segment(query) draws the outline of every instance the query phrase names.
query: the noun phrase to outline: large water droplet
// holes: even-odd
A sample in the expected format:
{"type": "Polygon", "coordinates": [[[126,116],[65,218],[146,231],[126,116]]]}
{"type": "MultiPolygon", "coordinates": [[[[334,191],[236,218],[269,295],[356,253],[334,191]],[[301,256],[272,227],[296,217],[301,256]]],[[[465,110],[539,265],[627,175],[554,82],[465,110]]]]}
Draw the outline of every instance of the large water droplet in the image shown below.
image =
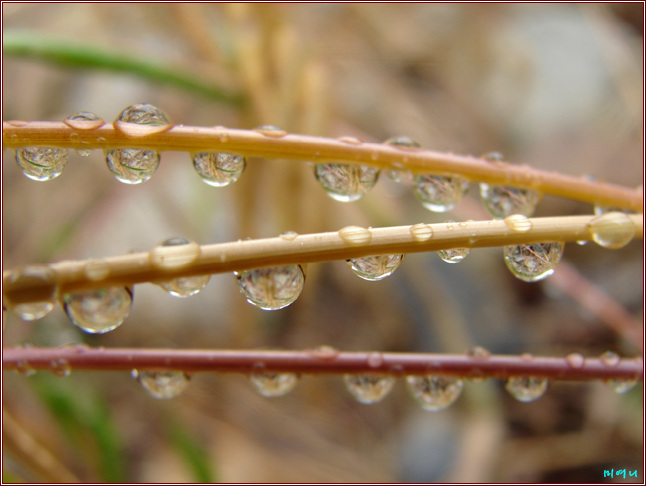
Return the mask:
{"type": "MultiPolygon", "coordinates": [[[[196,260],[199,256],[201,251],[198,244],[184,238],[177,237],[175,238],[167,239],[152,250],[149,256],[152,264],[160,268],[168,269],[175,268],[181,268],[188,265],[196,260]]],[[[201,291],[207,284],[210,279],[210,275],[197,275],[199,276],[184,277],[163,281],[155,282],[159,285],[171,295],[178,297],[186,297],[194,295],[201,291]]]]}
{"type": "Polygon", "coordinates": [[[59,176],[62,172],[69,158],[69,150],[62,148],[28,147],[16,149],[16,161],[22,169],[25,176],[36,181],[45,181],[53,179],[59,176]]]}
{"type": "MultiPolygon", "coordinates": [[[[421,145],[417,142],[406,136],[396,136],[385,141],[384,144],[393,146],[405,150],[417,150],[421,148],[421,145]]],[[[402,183],[410,183],[413,177],[410,171],[394,169],[390,169],[385,171],[388,177],[395,182],[402,183]]]]}
{"type": "Polygon", "coordinates": [[[512,214],[521,214],[525,216],[531,216],[540,200],[540,193],[529,189],[502,186],[498,186],[480,183],[480,192],[482,200],[486,208],[494,218],[504,218],[512,214]]]}
{"type": "Polygon", "coordinates": [[[547,389],[549,381],[545,378],[531,376],[529,377],[510,377],[505,386],[506,389],[513,397],[522,402],[531,402],[541,397],[547,389]]]}
{"type": "Polygon", "coordinates": [[[526,244],[504,247],[504,257],[505,263],[513,275],[522,280],[528,282],[533,282],[541,280],[553,274],[555,269],[561,258],[563,251],[563,244],[559,242],[553,242],[551,243],[544,243],[526,244]]]}
{"type": "Polygon", "coordinates": [[[89,130],[93,130],[102,126],[105,122],[98,116],[90,112],[79,112],[69,116],[65,121],[64,119],[64,123],[73,129],[86,131],[89,130]]]}
{"type": "Polygon", "coordinates": [[[301,266],[293,264],[278,267],[274,267],[243,271],[237,274],[238,284],[240,291],[250,303],[264,310],[277,310],[286,307],[294,302],[298,297],[303,289],[305,277],[301,266]]]}
{"type": "Polygon", "coordinates": [[[406,376],[407,387],[412,395],[425,410],[432,411],[437,411],[442,410],[450,406],[459,396],[463,387],[463,382],[460,378],[427,375],[429,376],[406,376]]]}
{"type": "Polygon", "coordinates": [[[195,169],[205,183],[215,187],[224,187],[238,180],[246,168],[246,160],[244,156],[228,153],[206,152],[193,154],[193,164],[195,169]]]}
{"type": "Polygon", "coordinates": [[[595,242],[604,248],[615,249],[621,248],[628,244],[634,237],[636,228],[630,217],[623,213],[619,212],[609,212],[596,217],[590,222],[589,226],[592,237],[595,242]]]}
{"type": "Polygon", "coordinates": [[[274,125],[263,125],[258,127],[254,128],[254,132],[255,131],[269,137],[281,138],[287,135],[286,131],[274,125]]]}
{"type": "Polygon", "coordinates": [[[438,254],[442,260],[448,263],[459,263],[467,257],[470,252],[470,248],[456,248],[452,249],[446,249],[438,251],[438,254]]]}
{"type": "Polygon", "coordinates": [[[357,200],[367,193],[377,182],[380,172],[378,168],[368,166],[347,164],[315,164],[315,175],[317,179],[326,191],[330,197],[338,201],[345,202],[349,202],[357,200]]]}
{"type": "Polygon", "coordinates": [[[133,370],[133,377],[137,378],[140,383],[151,396],[158,399],[170,399],[179,395],[187,386],[189,378],[185,372],[181,371],[141,371],[133,370]]]}
{"type": "Polygon", "coordinates": [[[126,184],[139,184],[149,180],[158,168],[160,161],[160,157],[159,153],[153,150],[124,148],[125,149],[111,149],[107,151],[106,158],[107,165],[117,180],[126,184]]]}
{"type": "Polygon", "coordinates": [[[128,137],[142,137],[162,132],[169,129],[171,125],[167,115],[160,109],[150,104],[136,104],[125,108],[114,122],[114,127],[128,137]]]}
{"type": "Polygon", "coordinates": [[[106,333],[120,326],[128,316],[132,305],[133,297],[133,291],[127,287],[109,287],[65,294],[62,298],[64,308],[71,321],[85,332],[96,334],[106,333]]]}
{"type": "Polygon", "coordinates": [[[300,380],[300,376],[298,374],[290,373],[253,373],[248,377],[260,394],[266,397],[275,397],[282,396],[293,390],[300,380]]]}
{"type": "Polygon", "coordinates": [[[57,294],[56,274],[52,269],[47,266],[41,265],[27,265],[14,270],[10,275],[7,280],[3,295],[4,305],[16,315],[23,320],[31,321],[39,319],[48,314],[54,307],[57,294]],[[22,302],[16,299],[11,299],[11,292],[13,289],[18,290],[22,288],[28,288],[32,291],[31,302],[22,302]]]}
{"type": "Polygon", "coordinates": [[[351,245],[358,245],[367,244],[372,239],[372,234],[370,230],[362,227],[356,226],[348,226],[339,230],[338,233],[340,237],[346,244],[351,245]]]}
{"type": "Polygon", "coordinates": [[[434,233],[432,228],[429,224],[421,223],[410,226],[410,231],[413,237],[417,241],[426,241],[432,238],[434,233]]]}
{"type": "Polygon", "coordinates": [[[635,379],[611,379],[606,381],[606,383],[611,389],[617,393],[622,394],[626,393],[633,389],[639,380],[635,379]]]}
{"type": "Polygon", "coordinates": [[[344,375],[344,381],[346,386],[349,391],[360,403],[369,404],[376,403],[382,400],[392,389],[395,383],[395,378],[387,375],[344,375]]]}
{"type": "Polygon", "coordinates": [[[424,207],[434,212],[445,212],[454,208],[460,201],[467,190],[469,185],[468,181],[459,177],[451,176],[421,175],[415,175],[413,182],[413,190],[415,195],[424,207]]]}
{"type": "Polygon", "coordinates": [[[403,259],[403,255],[381,255],[379,256],[370,256],[350,259],[346,261],[350,266],[355,274],[361,278],[370,281],[379,281],[389,276],[397,269],[403,259]]]}

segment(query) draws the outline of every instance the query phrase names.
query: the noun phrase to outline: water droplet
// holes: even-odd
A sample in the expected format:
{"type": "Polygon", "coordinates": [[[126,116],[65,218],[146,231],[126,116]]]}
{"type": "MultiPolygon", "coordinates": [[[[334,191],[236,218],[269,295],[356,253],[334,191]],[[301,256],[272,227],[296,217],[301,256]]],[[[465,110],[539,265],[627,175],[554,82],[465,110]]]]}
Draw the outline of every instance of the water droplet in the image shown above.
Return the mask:
{"type": "Polygon", "coordinates": [[[98,116],[90,112],[79,112],[69,116],[64,122],[65,124],[74,129],[79,130],[87,131],[88,130],[93,130],[101,126],[106,123],[98,116]]]}
{"type": "Polygon", "coordinates": [[[619,355],[611,351],[605,351],[600,357],[603,364],[609,367],[615,367],[619,365],[621,361],[621,359],[619,355]]]}
{"type": "Polygon", "coordinates": [[[53,179],[59,176],[62,172],[69,159],[69,150],[61,148],[29,147],[25,148],[20,148],[16,149],[16,161],[22,169],[25,176],[36,181],[45,181],[53,179]]]}
{"type": "Polygon", "coordinates": [[[447,176],[423,175],[415,175],[413,182],[413,190],[415,195],[424,207],[434,212],[444,212],[453,209],[460,201],[467,190],[469,185],[468,181],[459,177],[447,176]]]}
{"type": "Polygon", "coordinates": [[[606,381],[607,385],[614,391],[617,393],[622,394],[626,393],[633,389],[639,380],[635,379],[611,379],[606,381]]]}
{"type": "Polygon", "coordinates": [[[361,140],[355,137],[351,136],[343,136],[338,138],[339,141],[350,144],[357,145],[361,144],[362,142],[361,140]]]}
{"type": "Polygon", "coordinates": [[[339,350],[327,345],[323,345],[311,350],[308,350],[308,354],[315,359],[319,359],[325,361],[329,361],[333,360],[337,358],[339,354],[339,350]]]}
{"type": "Polygon", "coordinates": [[[540,199],[540,195],[538,192],[528,189],[503,186],[498,186],[481,183],[480,188],[481,198],[486,208],[494,218],[504,218],[513,214],[520,214],[531,217],[540,199]]]}
{"type": "Polygon", "coordinates": [[[258,127],[254,128],[254,132],[255,131],[269,137],[279,138],[283,137],[287,135],[286,131],[276,126],[272,125],[263,125],[258,127]]]}
{"type": "Polygon", "coordinates": [[[371,256],[349,259],[348,258],[347,262],[355,274],[364,280],[373,281],[379,281],[391,275],[398,267],[403,259],[403,255],[381,255],[379,256],[371,256]]]}
{"type": "Polygon", "coordinates": [[[292,373],[268,373],[254,373],[249,376],[250,381],[253,384],[260,394],[266,397],[275,397],[282,396],[293,390],[300,380],[300,375],[292,373]]]}
{"type": "Polygon", "coordinates": [[[384,143],[385,144],[393,146],[397,148],[408,149],[420,149],[421,145],[417,142],[406,136],[398,136],[387,139],[384,143]]]}
{"type": "Polygon", "coordinates": [[[66,377],[70,375],[72,370],[71,366],[67,360],[60,358],[50,362],[50,372],[56,376],[62,377],[66,377]]]}
{"type": "Polygon", "coordinates": [[[470,252],[470,248],[457,248],[453,249],[446,249],[438,251],[438,254],[442,260],[448,263],[458,263],[465,259],[470,252]]]}
{"type": "Polygon", "coordinates": [[[106,160],[108,167],[117,180],[126,184],[139,184],[149,180],[156,171],[160,162],[160,157],[159,153],[153,150],[145,149],[111,149],[107,151],[106,160]]]}
{"type": "Polygon", "coordinates": [[[346,244],[351,245],[361,245],[369,243],[372,237],[372,234],[370,230],[362,227],[356,226],[348,226],[339,230],[338,233],[340,237],[346,244]]]}
{"type": "Polygon", "coordinates": [[[71,321],[85,332],[96,334],[106,333],[120,326],[128,316],[132,305],[133,291],[127,287],[108,287],[104,288],[65,294],[62,298],[64,309],[71,321]]]}
{"type": "Polygon", "coordinates": [[[152,265],[160,269],[166,270],[183,268],[193,263],[199,258],[201,251],[200,246],[196,243],[180,237],[177,237],[166,240],[152,249],[149,254],[149,259],[152,265]]]}
{"type": "Polygon", "coordinates": [[[36,372],[36,371],[28,362],[24,360],[21,360],[16,363],[16,366],[15,371],[19,374],[25,376],[33,376],[36,372]]]}
{"type": "Polygon", "coordinates": [[[8,124],[15,127],[23,127],[27,125],[28,123],[27,121],[19,120],[13,120],[5,122],[8,124]]]}
{"type": "Polygon", "coordinates": [[[489,162],[502,162],[504,161],[504,157],[502,153],[497,151],[491,151],[481,156],[481,158],[489,162]]]}
{"type": "Polygon", "coordinates": [[[395,383],[395,377],[384,375],[344,375],[344,381],[347,388],[357,401],[364,404],[370,404],[379,402],[391,391],[395,383]]]}
{"type": "Polygon", "coordinates": [[[384,359],[382,353],[378,352],[370,352],[367,358],[367,364],[372,368],[377,368],[383,365],[384,359]]]}
{"type": "Polygon", "coordinates": [[[478,359],[484,359],[488,358],[492,355],[491,354],[486,348],[479,346],[475,346],[471,348],[466,352],[467,356],[478,359]]]}
{"type": "Polygon", "coordinates": [[[187,374],[182,371],[141,371],[133,370],[133,376],[137,378],[140,383],[151,396],[158,399],[170,399],[179,395],[187,386],[189,378],[187,374]]]}
{"type": "Polygon", "coordinates": [[[530,376],[531,377],[510,377],[505,386],[506,390],[516,399],[522,402],[531,402],[541,397],[546,392],[549,382],[546,378],[530,376]]]}
{"type": "Polygon", "coordinates": [[[426,241],[432,238],[434,233],[432,228],[430,225],[423,223],[418,223],[410,227],[410,231],[413,237],[417,241],[426,241]]]}
{"type": "Polygon", "coordinates": [[[4,305],[16,315],[23,320],[30,321],[37,320],[48,314],[54,307],[57,294],[56,274],[52,269],[47,266],[41,265],[27,265],[14,270],[7,279],[3,291],[4,305]],[[30,288],[30,302],[24,302],[12,297],[12,291],[17,291],[24,288],[30,288]]]}
{"type": "Polygon", "coordinates": [[[108,277],[110,273],[111,269],[109,263],[105,261],[101,260],[96,260],[86,263],[84,270],[87,278],[94,281],[103,279],[108,277]]]}
{"type": "Polygon", "coordinates": [[[463,387],[463,382],[461,379],[447,376],[406,376],[407,387],[412,395],[425,410],[432,411],[437,411],[442,410],[448,407],[458,399],[463,387]]]}
{"type": "Polygon", "coordinates": [[[298,238],[298,233],[297,233],[293,231],[287,231],[280,234],[279,237],[284,240],[289,241],[293,241],[297,236],[298,238]]]}
{"type": "Polygon", "coordinates": [[[128,137],[142,137],[162,132],[167,130],[172,127],[166,114],[158,108],[150,104],[136,104],[125,108],[114,122],[114,127],[119,131],[128,137]]]}
{"type": "Polygon", "coordinates": [[[569,366],[573,368],[577,368],[578,369],[583,367],[585,363],[585,359],[581,354],[577,353],[569,353],[565,358],[569,366]]]}
{"type": "Polygon", "coordinates": [[[76,153],[82,157],[86,157],[90,156],[93,150],[91,149],[75,149],[76,153]]]}
{"type": "Polygon", "coordinates": [[[379,169],[374,167],[359,165],[329,163],[331,164],[315,164],[315,174],[316,178],[326,191],[330,197],[338,201],[345,202],[349,202],[357,200],[370,191],[377,181],[380,173],[379,169]]]}
{"type": "Polygon", "coordinates": [[[585,246],[588,242],[587,240],[578,240],[577,239],[576,244],[580,246],[585,246]]]}
{"type": "Polygon", "coordinates": [[[278,267],[263,268],[252,270],[242,271],[237,276],[239,289],[248,302],[264,310],[277,310],[287,307],[297,299],[303,289],[305,277],[301,266],[292,264],[278,267]]]}
{"type": "Polygon", "coordinates": [[[193,164],[195,169],[205,183],[215,187],[224,187],[235,182],[240,178],[246,167],[246,160],[244,156],[228,153],[202,152],[193,155],[193,164]]]}
{"type": "Polygon", "coordinates": [[[512,214],[504,218],[505,223],[512,231],[519,232],[526,232],[532,229],[533,224],[527,217],[521,214],[512,214]]]}
{"type": "Polygon", "coordinates": [[[543,279],[553,274],[555,269],[561,258],[563,251],[563,244],[559,242],[553,243],[544,243],[526,244],[504,247],[504,259],[506,265],[513,275],[522,280],[528,282],[535,282],[543,279]]]}
{"type": "Polygon", "coordinates": [[[634,237],[636,228],[630,217],[623,213],[617,212],[610,212],[601,215],[593,219],[589,225],[593,240],[599,245],[605,248],[612,249],[616,249],[621,248],[628,244],[634,237]]]}

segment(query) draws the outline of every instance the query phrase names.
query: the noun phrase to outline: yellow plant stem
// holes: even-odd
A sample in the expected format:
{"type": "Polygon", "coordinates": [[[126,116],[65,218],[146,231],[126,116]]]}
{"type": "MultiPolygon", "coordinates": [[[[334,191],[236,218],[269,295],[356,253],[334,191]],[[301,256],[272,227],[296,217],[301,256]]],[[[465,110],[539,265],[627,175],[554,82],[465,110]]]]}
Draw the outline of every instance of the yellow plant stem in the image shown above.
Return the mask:
{"type": "MultiPolygon", "coordinates": [[[[93,260],[65,261],[43,265],[53,270],[52,279],[45,284],[32,279],[24,281],[16,277],[20,269],[8,270],[3,273],[3,294],[12,303],[38,302],[46,290],[43,285],[55,286],[60,294],[69,292],[120,285],[129,285],[144,282],[157,282],[181,277],[239,271],[264,267],[348,259],[366,256],[425,252],[456,248],[476,248],[548,242],[587,241],[593,239],[591,224],[598,216],[569,216],[534,218],[512,216],[504,220],[470,221],[455,223],[420,224],[394,227],[372,228],[348,227],[332,232],[297,235],[291,232],[277,237],[213,244],[200,246],[196,244],[179,246],[157,247],[152,252],[142,252],[93,260]]],[[[634,238],[643,238],[643,215],[628,215],[634,226],[634,238]]]]}
{"type": "Polygon", "coordinates": [[[346,136],[336,139],[278,132],[269,135],[253,130],[230,129],[223,127],[204,127],[173,125],[150,134],[145,127],[141,127],[141,136],[129,136],[108,123],[91,130],[76,130],[61,122],[41,122],[3,121],[3,145],[12,148],[40,146],[80,149],[144,148],[160,151],[184,151],[188,152],[217,151],[258,157],[290,159],[320,163],[366,164],[386,169],[407,170],[419,174],[459,175],[471,181],[534,189],[539,192],[599,205],[643,212],[643,194],[639,191],[619,186],[551,172],[542,171],[523,165],[516,165],[469,156],[375,143],[364,143],[346,136]]]}

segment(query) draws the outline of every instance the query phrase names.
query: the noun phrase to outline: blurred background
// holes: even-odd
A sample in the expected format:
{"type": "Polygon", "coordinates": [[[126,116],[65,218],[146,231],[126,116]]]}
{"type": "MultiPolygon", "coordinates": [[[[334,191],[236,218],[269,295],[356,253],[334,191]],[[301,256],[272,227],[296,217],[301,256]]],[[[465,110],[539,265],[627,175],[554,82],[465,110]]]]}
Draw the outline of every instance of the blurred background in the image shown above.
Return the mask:
{"type": "MultiPolygon", "coordinates": [[[[643,182],[643,4],[512,5],[420,4],[252,4],[3,4],[3,35],[23,33],[36,42],[56,40],[159,64],[209,89],[186,88],[135,73],[66,65],[10,52],[5,39],[3,63],[3,120],[61,120],[78,111],[91,111],[109,122],[131,103],[152,103],[166,112],[175,124],[245,128],[271,123],[291,132],[378,142],[404,134],[430,149],[477,155],[496,150],[513,162],[634,187],[643,182]]],[[[462,396],[450,409],[435,413],[423,411],[407,393],[402,380],[380,404],[360,405],[345,389],[341,377],[305,376],[291,394],[273,399],[260,396],[242,374],[196,374],[179,398],[157,401],[126,373],[76,372],[62,379],[43,371],[27,377],[7,371],[3,375],[3,479],[8,482],[607,482],[603,469],[635,469],[643,482],[643,386],[619,396],[603,383],[554,383],[542,398],[529,404],[515,401],[498,381],[466,382],[462,396]]],[[[25,323],[8,313],[3,314],[3,346],[84,343],[94,346],[249,349],[253,348],[305,349],[325,345],[346,351],[361,350],[461,353],[477,344],[494,353],[563,356],[571,352],[595,357],[608,349],[629,357],[641,355],[641,344],[624,339],[609,323],[571,297],[577,284],[565,270],[540,283],[528,284],[514,278],[504,266],[501,248],[475,250],[458,266],[445,263],[435,254],[408,255],[394,275],[378,283],[359,280],[342,261],[309,265],[305,289],[293,306],[269,313],[246,304],[232,275],[215,275],[199,295],[177,300],[152,284],[137,285],[132,314],[120,328],[103,336],[88,336],[72,325],[59,307],[40,321],[25,323]]],[[[452,213],[430,213],[419,204],[408,187],[382,176],[372,192],[355,203],[334,202],[319,186],[307,161],[250,159],[240,181],[224,189],[208,186],[196,175],[187,153],[165,152],[155,177],[142,185],[126,186],[112,177],[99,150],[84,158],[74,152],[60,178],[36,183],[22,175],[11,150],[3,150],[3,269],[31,263],[116,255],[149,248],[170,237],[181,236],[203,244],[269,236],[290,230],[302,233],[335,230],[347,225],[378,226],[485,219],[476,183],[452,213]]],[[[562,263],[627,310],[634,326],[643,323],[643,245],[640,239],[617,251],[568,243],[562,263]]],[[[535,215],[592,214],[590,205],[544,196],[535,215]]]]}

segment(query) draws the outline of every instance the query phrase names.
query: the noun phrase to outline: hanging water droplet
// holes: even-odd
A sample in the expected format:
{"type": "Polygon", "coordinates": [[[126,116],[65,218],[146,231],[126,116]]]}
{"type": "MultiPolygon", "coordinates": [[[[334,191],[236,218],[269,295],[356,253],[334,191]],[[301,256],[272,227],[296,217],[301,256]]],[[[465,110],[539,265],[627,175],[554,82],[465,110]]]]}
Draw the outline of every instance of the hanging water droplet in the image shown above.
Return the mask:
{"type": "Polygon", "coordinates": [[[300,376],[298,374],[290,373],[253,373],[248,377],[260,394],[266,397],[275,397],[282,396],[293,390],[300,380],[300,376]]]}
{"type": "Polygon", "coordinates": [[[513,214],[504,218],[505,223],[512,231],[519,232],[526,232],[532,229],[533,226],[532,221],[525,216],[521,214],[513,214]]]}
{"type": "Polygon", "coordinates": [[[524,244],[504,247],[504,259],[506,265],[513,275],[522,280],[528,282],[535,282],[543,279],[553,274],[555,269],[561,258],[563,251],[563,244],[559,242],[547,243],[524,244]]]}
{"type": "Polygon", "coordinates": [[[506,390],[516,399],[522,402],[531,402],[541,397],[546,392],[549,382],[546,378],[531,376],[528,377],[510,377],[505,386],[506,390]]]}
{"type": "Polygon", "coordinates": [[[106,123],[98,116],[93,113],[89,112],[79,112],[69,116],[65,121],[64,119],[64,123],[73,129],[86,131],[93,130],[101,126],[106,123]]]}
{"type": "Polygon", "coordinates": [[[356,226],[348,226],[343,228],[338,231],[339,236],[343,241],[345,243],[349,245],[358,245],[367,244],[372,239],[372,234],[370,230],[362,227],[356,226]]]}
{"type": "Polygon", "coordinates": [[[159,153],[153,150],[145,149],[139,149],[126,148],[122,149],[111,149],[106,152],[106,164],[117,180],[126,184],[139,184],[149,180],[156,171],[160,162],[160,157],[159,153]]]}
{"type": "Polygon", "coordinates": [[[92,149],[75,149],[76,153],[82,157],[87,157],[91,155],[92,151],[92,149]]]}
{"type": "Polygon", "coordinates": [[[494,218],[502,218],[514,214],[520,214],[531,217],[540,199],[540,193],[529,189],[492,185],[481,183],[480,188],[481,199],[486,208],[494,218]]]}
{"type": "Polygon", "coordinates": [[[246,160],[244,156],[228,153],[206,152],[193,154],[193,164],[195,169],[205,183],[215,187],[224,187],[235,182],[240,178],[246,167],[246,160]]]}
{"type": "Polygon", "coordinates": [[[373,281],[379,281],[391,275],[398,267],[403,259],[403,255],[381,255],[379,256],[371,256],[349,259],[348,258],[347,262],[355,274],[364,280],[373,281]]]}
{"type": "Polygon", "coordinates": [[[127,287],[109,287],[65,294],[62,298],[65,311],[73,323],[87,333],[100,334],[113,330],[121,325],[127,317],[131,309],[133,298],[133,291],[127,287]]]}
{"type": "Polygon", "coordinates": [[[378,179],[380,171],[377,168],[368,166],[347,164],[315,164],[315,175],[317,179],[329,196],[338,201],[345,202],[351,202],[359,199],[373,188],[378,179]]]}
{"type": "Polygon", "coordinates": [[[639,380],[635,379],[611,379],[606,381],[606,383],[611,389],[617,393],[622,394],[626,393],[633,389],[639,380]]]}
{"type": "Polygon", "coordinates": [[[600,357],[603,364],[609,367],[614,367],[618,366],[621,361],[621,359],[619,355],[611,351],[605,351],[600,357]]]}
{"type": "Polygon", "coordinates": [[[167,130],[172,127],[166,114],[160,109],[150,104],[136,104],[127,107],[122,111],[114,123],[114,127],[119,131],[128,137],[142,137],[162,132],[167,130]]]}
{"type": "MultiPolygon", "coordinates": [[[[384,144],[389,145],[405,150],[417,150],[421,148],[421,145],[417,142],[406,136],[396,136],[385,141],[384,144]]],[[[411,172],[406,170],[389,169],[385,171],[389,178],[398,183],[410,183],[413,177],[411,172]]]]}
{"type": "Polygon", "coordinates": [[[4,284],[3,293],[4,305],[22,320],[31,321],[40,319],[49,313],[54,307],[57,295],[56,274],[50,267],[42,265],[27,265],[12,271],[4,284]],[[12,296],[12,291],[18,291],[23,288],[30,288],[30,302],[23,302],[19,296],[12,296]]]}
{"type": "Polygon", "coordinates": [[[410,231],[413,237],[417,241],[426,241],[432,238],[434,233],[432,228],[430,225],[423,223],[418,223],[410,227],[410,231]]]}
{"type": "MultiPolygon", "coordinates": [[[[180,268],[188,265],[195,261],[199,257],[201,250],[198,244],[184,238],[177,237],[166,240],[157,246],[150,252],[149,257],[152,263],[159,268],[169,269],[174,268],[180,268]]],[[[210,279],[210,275],[199,275],[188,277],[180,277],[168,280],[155,282],[172,296],[181,297],[186,297],[194,295],[198,293],[206,286],[210,279]]]]}
{"type": "Polygon", "coordinates": [[[616,249],[621,248],[628,244],[634,237],[636,228],[631,218],[625,214],[620,212],[610,212],[601,215],[593,219],[589,225],[593,240],[599,245],[605,248],[612,249],[616,249]]]}
{"type": "Polygon", "coordinates": [[[62,358],[61,358],[50,361],[50,370],[53,375],[61,377],[66,377],[70,375],[72,370],[71,366],[68,361],[62,358]]]}
{"type": "Polygon", "coordinates": [[[287,135],[286,131],[276,126],[272,125],[263,125],[258,127],[254,128],[254,132],[255,131],[269,137],[279,138],[283,137],[287,135]]]}
{"type": "Polygon", "coordinates": [[[264,310],[277,310],[286,307],[294,302],[298,297],[303,289],[305,277],[301,266],[293,264],[277,267],[273,267],[242,271],[237,276],[239,289],[248,302],[264,310]]]}
{"type": "Polygon", "coordinates": [[[434,212],[445,212],[454,208],[460,201],[467,190],[469,185],[468,181],[459,177],[451,176],[421,175],[415,175],[413,182],[413,190],[415,195],[424,207],[434,212]]]}
{"type": "Polygon", "coordinates": [[[170,399],[179,395],[187,386],[189,378],[185,372],[181,371],[141,371],[133,370],[133,377],[137,378],[140,383],[151,396],[158,399],[170,399]]]}
{"type": "Polygon", "coordinates": [[[21,360],[16,363],[16,366],[15,371],[19,374],[23,376],[33,376],[36,372],[36,371],[28,362],[24,360],[21,360]]]}
{"type": "Polygon", "coordinates": [[[458,263],[465,259],[470,252],[470,248],[456,248],[452,249],[446,249],[438,251],[438,254],[442,260],[448,263],[458,263]]]}
{"type": "Polygon", "coordinates": [[[437,411],[445,409],[458,399],[463,387],[463,382],[460,378],[427,375],[429,376],[406,376],[407,387],[412,395],[425,410],[432,411],[437,411]]]}
{"type": "Polygon", "coordinates": [[[364,404],[370,404],[379,402],[391,391],[395,383],[395,378],[387,375],[346,375],[344,377],[344,381],[347,388],[357,401],[364,404]]]}
{"type": "Polygon", "coordinates": [[[36,181],[45,181],[53,179],[59,176],[62,172],[69,159],[69,150],[62,148],[30,147],[16,149],[16,161],[22,169],[25,176],[36,181]]]}

